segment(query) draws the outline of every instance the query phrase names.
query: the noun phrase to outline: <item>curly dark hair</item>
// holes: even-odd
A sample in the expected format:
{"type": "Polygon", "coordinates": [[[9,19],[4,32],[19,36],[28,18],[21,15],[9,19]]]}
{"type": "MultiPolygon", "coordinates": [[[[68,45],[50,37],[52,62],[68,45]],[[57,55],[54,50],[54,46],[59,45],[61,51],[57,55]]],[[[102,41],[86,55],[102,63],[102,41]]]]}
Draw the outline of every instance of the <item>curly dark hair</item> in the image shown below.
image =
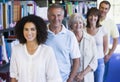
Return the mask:
{"type": "Polygon", "coordinates": [[[26,43],[26,40],[23,33],[24,26],[27,22],[31,22],[35,25],[37,32],[37,38],[36,36],[38,44],[44,43],[46,41],[48,33],[47,32],[47,26],[45,22],[41,17],[34,15],[29,15],[22,18],[22,19],[18,21],[15,27],[15,33],[17,38],[20,42],[21,43],[23,44],[26,43]]]}
{"type": "Polygon", "coordinates": [[[88,20],[88,18],[91,14],[92,15],[98,16],[98,18],[96,26],[98,29],[101,25],[100,24],[100,11],[95,7],[93,7],[89,9],[86,16],[87,18],[87,23],[86,27],[89,28],[90,28],[90,24],[88,20]]]}

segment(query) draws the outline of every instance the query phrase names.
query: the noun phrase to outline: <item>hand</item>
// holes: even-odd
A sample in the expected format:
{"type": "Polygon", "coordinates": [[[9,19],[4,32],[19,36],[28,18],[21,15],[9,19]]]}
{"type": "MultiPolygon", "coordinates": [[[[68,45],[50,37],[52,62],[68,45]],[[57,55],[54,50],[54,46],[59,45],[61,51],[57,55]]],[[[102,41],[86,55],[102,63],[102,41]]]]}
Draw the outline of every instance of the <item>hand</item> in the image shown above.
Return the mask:
{"type": "Polygon", "coordinates": [[[73,82],[73,78],[68,78],[67,82],[73,82]]]}
{"type": "Polygon", "coordinates": [[[105,63],[108,62],[111,56],[109,55],[105,55],[104,60],[105,63]]]}
{"type": "Polygon", "coordinates": [[[75,80],[78,82],[81,82],[83,80],[84,76],[83,72],[81,72],[76,76],[75,80]]]}

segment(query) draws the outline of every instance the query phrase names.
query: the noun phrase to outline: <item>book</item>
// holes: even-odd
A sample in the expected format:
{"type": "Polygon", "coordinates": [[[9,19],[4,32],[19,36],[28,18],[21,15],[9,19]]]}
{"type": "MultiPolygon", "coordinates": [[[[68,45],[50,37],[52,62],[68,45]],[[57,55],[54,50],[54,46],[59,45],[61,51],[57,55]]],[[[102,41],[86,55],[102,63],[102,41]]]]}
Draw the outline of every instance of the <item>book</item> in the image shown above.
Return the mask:
{"type": "Polygon", "coordinates": [[[2,36],[2,44],[3,42],[2,47],[2,60],[4,60],[7,64],[9,62],[7,54],[6,49],[5,39],[3,35],[2,36]]]}
{"type": "Polygon", "coordinates": [[[12,5],[12,1],[9,1],[5,4],[9,4],[7,5],[8,9],[7,13],[8,15],[8,19],[7,17],[8,21],[8,28],[14,27],[13,26],[13,18],[12,20],[13,16],[13,12],[12,7],[13,9],[12,5]]]}
{"type": "Polygon", "coordinates": [[[6,3],[3,3],[3,25],[4,29],[7,29],[8,27],[8,15],[7,14],[8,8],[6,3]]]}
{"type": "Polygon", "coordinates": [[[41,17],[42,18],[46,21],[48,21],[47,15],[47,11],[48,7],[41,7],[37,6],[36,9],[37,13],[36,11],[36,15],[41,17]]]}
{"type": "Polygon", "coordinates": [[[35,14],[35,2],[33,1],[27,1],[27,11],[28,15],[31,14],[35,14]]]}
{"type": "Polygon", "coordinates": [[[3,4],[4,3],[0,2],[0,30],[3,30],[3,4]]]}
{"type": "Polygon", "coordinates": [[[0,65],[2,62],[2,35],[0,35],[0,65]]]}
{"type": "Polygon", "coordinates": [[[21,8],[20,1],[14,1],[13,4],[13,22],[15,23],[21,19],[21,8]]]}
{"type": "Polygon", "coordinates": [[[21,17],[27,16],[28,15],[27,10],[27,1],[20,1],[21,9],[21,17]]]}

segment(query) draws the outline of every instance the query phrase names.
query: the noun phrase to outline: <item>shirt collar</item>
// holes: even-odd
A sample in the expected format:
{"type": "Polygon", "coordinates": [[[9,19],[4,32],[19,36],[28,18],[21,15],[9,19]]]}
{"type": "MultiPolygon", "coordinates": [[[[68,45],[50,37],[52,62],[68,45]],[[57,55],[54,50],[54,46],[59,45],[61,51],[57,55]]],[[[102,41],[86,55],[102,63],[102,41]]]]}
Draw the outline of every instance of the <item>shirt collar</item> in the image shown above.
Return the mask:
{"type": "MultiPolygon", "coordinates": [[[[62,23],[62,30],[58,33],[66,33],[66,29],[64,25],[62,23]]],[[[47,23],[48,31],[49,33],[53,33],[49,28],[50,22],[48,25],[47,23]]]]}

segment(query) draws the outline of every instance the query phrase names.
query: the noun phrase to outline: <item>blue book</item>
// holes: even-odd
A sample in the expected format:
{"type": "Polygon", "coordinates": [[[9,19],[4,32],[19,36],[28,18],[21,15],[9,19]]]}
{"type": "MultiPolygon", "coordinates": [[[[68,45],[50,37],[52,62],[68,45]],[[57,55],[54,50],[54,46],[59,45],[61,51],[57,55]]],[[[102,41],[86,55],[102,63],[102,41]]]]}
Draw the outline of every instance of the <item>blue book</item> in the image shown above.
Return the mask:
{"type": "Polygon", "coordinates": [[[0,2],[0,30],[3,30],[3,4],[4,3],[0,2]]]}
{"type": "Polygon", "coordinates": [[[6,47],[6,51],[8,60],[10,59],[11,55],[11,42],[7,42],[7,40],[5,40],[6,47]]]}
{"type": "Polygon", "coordinates": [[[0,44],[0,62],[2,62],[2,46],[0,44]]]}
{"type": "Polygon", "coordinates": [[[7,15],[8,13],[8,28],[11,27],[12,27],[12,2],[10,1],[6,3],[8,8],[7,15]]]}

